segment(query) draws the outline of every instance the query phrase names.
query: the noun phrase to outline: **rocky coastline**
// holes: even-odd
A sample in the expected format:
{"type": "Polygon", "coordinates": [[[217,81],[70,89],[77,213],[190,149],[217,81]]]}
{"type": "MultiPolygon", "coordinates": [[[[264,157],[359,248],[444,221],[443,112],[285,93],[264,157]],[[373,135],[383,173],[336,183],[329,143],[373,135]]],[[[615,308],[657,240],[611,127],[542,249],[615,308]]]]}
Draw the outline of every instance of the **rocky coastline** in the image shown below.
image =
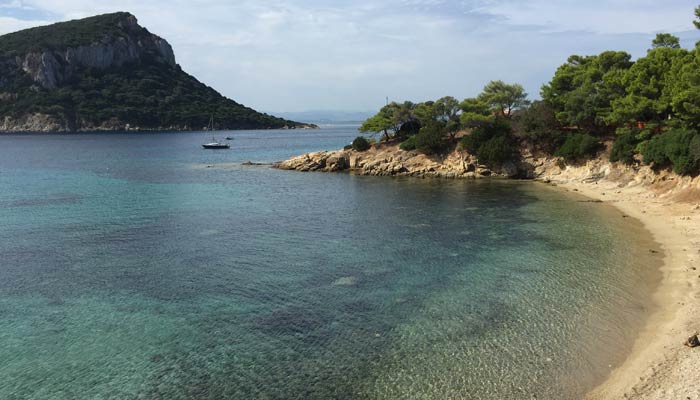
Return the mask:
{"type": "Polygon", "coordinates": [[[683,198],[700,200],[700,177],[680,176],[672,172],[664,170],[656,171],[651,166],[636,165],[632,166],[609,162],[609,149],[601,153],[598,157],[581,164],[568,164],[559,157],[536,155],[526,149],[521,150],[519,161],[509,162],[493,169],[479,163],[476,157],[459,148],[441,156],[428,156],[419,152],[401,150],[398,144],[375,144],[368,150],[360,152],[350,149],[307,153],[273,164],[273,168],[304,172],[347,172],[359,175],[372,176],[407,176],[427,178],[466,179],[497,178],[539,180],[547,183],[577,181],[594,184],[604,180],[617,182],[620,186],[640,185],[653,191],[669,195],[684,193],[683,198]]]}
{"type": "Polygon", "coordinates": [[[377,144],[366,151],[360,152],[353,150],[322,151],[305,154],[274,164],[275,168],[286,170],[293,170],[305,172],[335,172],[348,171],[358,175],[379,176],[400,176],[431,177],[455,179],[461,178],[470,179],[489,177],[516,178],[535,178],[535,159],[525,159],[519,162],[507,163],[500,167],[493,169],[479,163],[475,156],[461,150],[456,150],[444,156],[430,156],[414,151],[402,151],[397,144],[377,144]]]}
{"type": "MultiPolygon", "coordinates": [[[[66,120],[50,115],[39,113],[29,114],[18,117],[5,116],[5,117],[0,116],[0,134],[27,133],[65,133],[96,132],[180,132],[201,131],[201,128],[197,129],[189,126],[171,126],[147,127],[133,126],[115,118],[104,122],[99,125],[93,125],[85,121],[82,122],[79,127],[73,126],[66,120]]],[[[318,126],[311,124],[303,124],[299,126],[287,126],[280,128],[266,128],[269,129],[293,130],[296,129],[318,129],[318,126]]]]}

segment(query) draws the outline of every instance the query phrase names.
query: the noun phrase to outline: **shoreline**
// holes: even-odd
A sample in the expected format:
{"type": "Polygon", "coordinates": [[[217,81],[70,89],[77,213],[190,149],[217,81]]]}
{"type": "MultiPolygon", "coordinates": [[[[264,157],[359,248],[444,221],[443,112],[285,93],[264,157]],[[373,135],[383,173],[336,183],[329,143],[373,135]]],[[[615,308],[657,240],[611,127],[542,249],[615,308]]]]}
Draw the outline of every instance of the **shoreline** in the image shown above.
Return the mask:
{"type": "Polygon", "coordinates": [[[601,201],[640,221],[665,253],[661,267],[661,282],[651,297],[655,307],[641,331],[633,341],[632,350],[621,364],[612,370],[606,380],[587,394],[586,398],[592,400],[617,399],[700,399],[700,383],[695,379],[700,361],[700,348],[691,349],[683,346],[683,342],[700,328],[700,306],[697,302],[700,297],[700,263],[700,207],[675,200],[670,193],[656,193],[653,189],[642,184],[629,184],[622,187],[619,181],[603,179],[593,182],[587,182],[579,176],[578,168],[569,168],[560,175],[547,177],[546,181],[554,183],[564,190],[575,191],[594,200],[601,201]]]}
{"type": "Polygon", "coordinates": [[[315,130],[320,128],[314,124],[309,124],[301,127],[286,128],[282,127],[276,128],[245,128],[206,130],[199,129],[159,128],[131,128],[127,129],[121,128],[110,129],[106,128],[102,129],[98,128],[71,130],[4,130],[0,129],[0,136],[23,135],[57,135],[80,134],[123,133],[131,133],[135,134],[142,133],[191,133],[195,132],[219,134],[225,132],[254,131],[276,131],[315,130]]]}
{"type": "Polygon", "coordinates": [[[441,160],[403,151],[392,145],[374,147],[366,153],[344,150],[308,153],[275,164],[273,168],[301,171],[338,172],[345,171],[362,175],[431,177],[459,179],[524,177],[556,185],[562,190],[574,191],[596,201],[604,202],[640,222],[663,251],[663,260],[659,268],[661,279],[650,300],[654,307],[640,331],[632,340],[631,350],[617,367],[612,367],[607,378],[584,397],[590,400],[626,399],[661,400],[671,399],[700,400],[700,382],[696,379],[700,356],[700,347],[691,349],[682,345],[689,337],[700,330],[700,178],[682,177],[667,171],[654,172],[649,166],[632,167],[610,162],[606,151],[598,158],[579,166],[563,165],[557,158],[537,158],[530,154],[523,154],[522,163],[497,171],[488,170],[470,155],[459,151],[454,151],[441,160]]]}

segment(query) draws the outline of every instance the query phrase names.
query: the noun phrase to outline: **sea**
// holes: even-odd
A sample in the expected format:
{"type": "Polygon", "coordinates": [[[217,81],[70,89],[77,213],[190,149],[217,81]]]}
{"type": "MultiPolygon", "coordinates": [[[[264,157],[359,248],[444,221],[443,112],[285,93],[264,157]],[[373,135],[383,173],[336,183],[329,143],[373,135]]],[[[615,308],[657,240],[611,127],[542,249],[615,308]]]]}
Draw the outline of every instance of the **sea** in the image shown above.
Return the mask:
{"type": "Polygon", "coordinates": [[[269,164],[309,151],[341,148],[357,136],[357,124],[323,124],[319,130],[287,130],[214,132],[220,140],[231,135],[231,150],[204,150],[200,144],[211,141],[211,132],[36,134],[0,135],[0,400],[121,399],[578,399],[601,382],[622,362],[654,306],[650,298],[660,280],[658,246],[641,224],[609,206],[546,184],[521,181],[367,177],[344,173],[306,173],[273,169],[269,164]]]}

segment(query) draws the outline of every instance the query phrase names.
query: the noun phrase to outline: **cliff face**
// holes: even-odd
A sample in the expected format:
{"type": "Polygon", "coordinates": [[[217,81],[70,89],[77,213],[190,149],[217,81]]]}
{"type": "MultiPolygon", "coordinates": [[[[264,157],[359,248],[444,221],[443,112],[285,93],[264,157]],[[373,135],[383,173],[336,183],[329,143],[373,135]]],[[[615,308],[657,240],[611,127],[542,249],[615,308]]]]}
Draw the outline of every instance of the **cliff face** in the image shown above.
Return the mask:
{"type": "Polygon", "coordinates": [[[32,80],[46,89],[54,89],[73,78],[77,72],[84,68],[105,69],[109,68],[120,67],[128,63],[140,62],[148,59],[175,67],[176,65],[173,49],[167,41],[139,26],[136,17],[127,13],[118,13],[118,18],[114,22],[116,31],[103,34],[97,33],[91,40],[86,38],[81,45],[51,46],[59,48],[42,49],[38,51],[29,51],[14,57],[15,64],[30,76],[32,80]]]}
{"type": "Polygon", "coordinates": [[[177,65],[172,47],[167,41],[140,26],[134,16],[128,13],[120,12],[30,29],[0,36],[0,132],[118,130],[197,130],[207,126],[210,118],[214,117],[215,129],[265,129],[314,127],[260,113],[223,96],[185,72],[177,65]]]}
{"type": "Polygon", "coordinates": [[[16,64],[37,83],[46,89],[54,89],[73,78],[76,71],[86,68],[106,69],[112,67],[120,67],[125,64],[141,61],[147,57],[151,57],[172,67],[176,66],[174,53],[169,43],[163,39],[153,34],[143,34],[145,30],[138,25],[135,17],[131,16],[124,21],[125,31],[130,34],[126,37],[105,37],[99,42],[86,45],[58,50],[49,50],[38,53],[34,52],[15,57],[16,64]]]}

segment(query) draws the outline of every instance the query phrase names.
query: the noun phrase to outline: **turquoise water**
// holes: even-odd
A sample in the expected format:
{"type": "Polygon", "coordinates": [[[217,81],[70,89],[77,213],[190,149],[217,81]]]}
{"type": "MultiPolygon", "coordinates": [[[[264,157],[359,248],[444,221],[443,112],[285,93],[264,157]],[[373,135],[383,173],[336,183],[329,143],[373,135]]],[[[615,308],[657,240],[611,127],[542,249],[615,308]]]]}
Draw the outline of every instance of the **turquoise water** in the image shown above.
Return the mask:
{"type": "Polygon", "coordinates": [[[342,147],[356,135],[353,127],[343,126],[311,131],[233,132],[232,151],[204,151],[198,146],[210,138],[201,133],[152,134],[10,135],[0,137],[0,399],[558,399],[577,398],[606,376],[610,366],[620,362],[649,310],[648,296],[659,279],[655,266],[660,261],[647,250],[655,246],[641,226],[608,207],[540,184],[523,182],[398,179],[278,171],[265,166],[241,166],[241,161],[272,162],[307,151],[342,147]]]}

